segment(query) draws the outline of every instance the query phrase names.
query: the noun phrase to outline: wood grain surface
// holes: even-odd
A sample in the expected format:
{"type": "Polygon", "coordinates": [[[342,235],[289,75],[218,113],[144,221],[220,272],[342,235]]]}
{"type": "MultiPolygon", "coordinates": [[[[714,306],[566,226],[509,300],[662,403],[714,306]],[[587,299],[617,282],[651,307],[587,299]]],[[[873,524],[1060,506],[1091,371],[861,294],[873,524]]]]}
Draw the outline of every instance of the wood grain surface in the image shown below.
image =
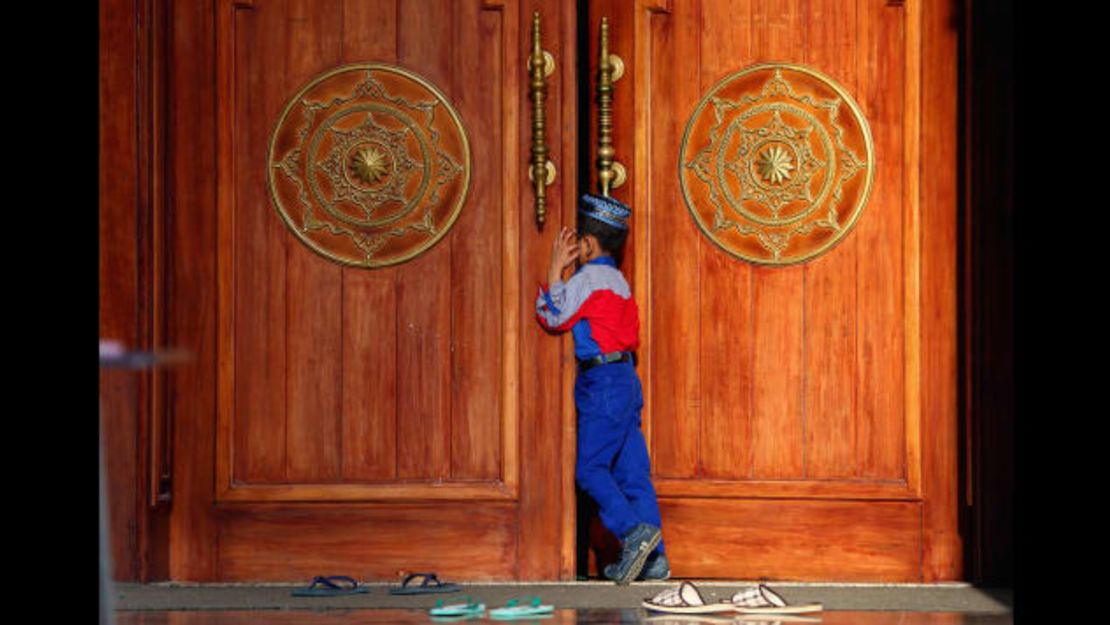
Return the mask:
{"type": "MultiPolygon", "coordinates": [[[[711,479],[725,478],[744,479],[752,477],[754,457],[754,440],[765,436],[766,432],[756,431],[753,418],[756,381],[754,365],[756,346],[754,334],[755,297],[752,267],[722,252],[699,231],[698,238],[700,297],[700,329],[699,344],[702,399],[699,438],[699,477],[711,479]]],[[[699,92],[703,93],[724,76],[752,62],[754,41],[748,37],[737,37],[735,33],[746,33],[752,30],[752,4],[734,0],[727,2],[707,2],[702,4],[701,22],[703,31],[698,57],[701,61],[701,78],[699,92]],[[731,28],[706,28],[705,24],[730,24],[731,28]]],[[[692,222],[692,217],[685,213],[686,222],[692,222]]]]}
{"type": "MultiPolygon", "coordinates": [[[[454,230],[449,236],[418,257],[398,267],[398,413],[397,418],[398,476],[410,478],[441,479],[449,477],[451,441],[451,317],[454,309],[450,302],[452,249],[458,232],[454,230]]],[[[457,94],[451,65],[454,46],[451,23],[457,3],[437,1],[407,3],[398,12],[398,63],[416,69],[432,83],[440,86],[451,99],[457,94]]]]}
{"type": "Polygon", "coordinates": [[[699,500],[666,499],[661,504],[672,576],[679,578],[717,578],[846,581],[878,580],[905,582],[920,581],[919,556],[922,544],[921,504],[913,502],[829,502],[798,500],[750,500],[716,501],[710,510],[699,500]]]}
{"type": "MultiPolygon", "coordinates": [[[[637,254],[650,295],[645,333],[652,360],[640,370],[650,391],[649,430],[655,483],[666,501],[683,498],[712,518],[721,504],[790,497],[824,501],[920,502],[929,497],[918,478],[931,451],[921,450],[921,421],[946,416],[926,414],[915,376],[920,369],[919,320],[919,278],[927,262],[918,246],[920,205],[914,196],[920,159],[919,137],[951,130],[941,123],[928,127],[915,100],[922,56],[915,23],[919,8],[858,2],[782,0],[755,3],[702,0],[678,3],[638,24],[634,45],[651,49],[650,61],[637,54],[631,72],[650,71],[650,98],[633,111],[616,110],[617,129],[647,120],[651,135],[636,150],[650,153],[649,248],[637,254]],[[868,121],[875,144],[876,163],[870,200],[853,232],[824,255],[802,265],[787,267],[752,266],[726,255],[694,228],[672,173],[682,166],[675,159],[685,124],[701,95],[726,76],[760,61],[804,64],[828,75],[854,96],[868,121]]],[[[923,575],[921,553],[910,548],[897,551],[901,568],[860,574],[911,580],[923,575]]],[[[955,338],[953,320],[940,319],[936,336],[955,338]]],[[[940,462],[951,477],[957,465],[941,453],[927,462],[940,462]]],[[[956,169],[938,165],[933,171],[954,185],[956,169]]],[[[666,529],[672,521],[663,515],[668,546],[682,542],[666,529]]],[[[947,239],[936,247],[953,253],[955,241],[947,239]]],[[[938,237],[954,230],[938,222],[938,237]]],[[[955,260],[937,261],[951,272],[955,260]]],[[[954,365],[935,368],[954,376],[954,365]]]]}
{"type": "MultiPolygon", "coordinates": [[[[100,106],[98,158],[100,163],[99,190],[98,276],[99,284],[98,312],[100,337],[121,342],[131,349],[141,348],[140,323],[140,259],[135,234],[139,227],[139,197],[138,166],[141,148],[135,130],[139,114],[138,87],[139,78],[132,60],[139,54],[135,18],[138,7],[136,1],[114,0],[100,4],[99,27],[105,41],[100,48],[100,79],[98,95],[100,106]]],[[[107,492],[115,494],[106,502],[109,525],[106,529],[115,579],[134,579],[140,576],[138,534],[129,530],[139,524],[141,499],[135,491],[143,465],[138,463],[140,416],[139,389],[142,380],[132,371],[102,371],[99,382],[99,413],[104,476],[107,492]]]]}
{"type": "Polygon", "coordinates": [[[450,353],[451,450],[450,477],[468,479],[490,479],[499,477],[502,458],[500,433],[502,409],[502,337],[504,333],[501,309],[502,293],[502,223],[504,211],[500,182],[504,174],[502,104],[498,91],[504,79],[501,61],[501,15],[483,10],[475,3],[453,3],[456,13],[451,29],[455,50],[475,52],[452,54],[452,70],[455,89],[454,104],[470,134],[472,155],[482,159],[482,165],[473,169],[467,203],[474,210],[465,210],[453,227],[450,295],[452,320],[450,353]]]}
{"type": "Polygon", "coordinates": [[[956,323],[957,319],[957,179],[950,171],[957,158],[957,61],[958,21],[952,4],[933,0],[921,12],[922,69],[921,76],[922,157],[920,186],[921,210],[921,401],[921,446],[922,487],[926,495],[923,517],[925,532],[923,578],[927,581],[958,578],[962,575],[963,545],[958,529],[959,497],[958,484],[956,323]]]}
{"type": "MultiPolygon", "coordinates": [[[[516,7],[478,2],[362,3],[335,1],[324,9],[301,0],[252,3],[219,2],[207,21],[185,21],[189,38],[220,37],[211,67],[219,76],[215,110],[198,102],[178,114],[217,116],[219,160],[220,176],[219,210],[208,213],[218,227],[214,272],[190,285],[198,302],[219,292],[219,396],[217,453],[188,441],[181,450],[193,462],[187,480],[218,479],[214,491],[194,492],[176,513],[181,533],[174,546],[179,579],[249,579],[266,574],[251,553],[265,546],[264,531],[250,525],[250,517],[276,508],[297,512],[300,523],[358,529],[360,511],[370,502],[384,525],[413,523],[406,501],[436,501],[468,512],[442,521],[464,532],[475,512],[494,505],[502,514],[486,535],[457,553],[474,564],[467,576],[551,578],[558,577],[566,527],[558,504],[570,482],[562,481],[563,423],[557,376],[560,344],[520,321],[534,316],[521,291],[532,292],[535,275],[518,261],[522,256],[544,265],[549,241],[537,255],[520,230],[543,241],[518,205],[531,191],[520,183],[520,146],[529,127],[521,114],[522,23],[527,17],[516,7]],[[335,265],[302,246],[275,215],[258,155],[265,153],[270,131],[290,95],[322,71],[340,64],[369,61],[402,64],[436,84],[455,106],[469,132],[473,173],[467,203],[453,230],[427,253],[403,265],[370,272],[335,265]],[[519,383],[525,362],[551,387],[534,393],[548,403],[521,402],[516,394],[531,392],[519,383]],[[533,336],[538,349],[525,360],[521,334],[533,336]],[[522,471],[517,445],[529,445],[528,468],[522,471]],[[220,532],[220,548],[199,553],[202,544],[213,545],[210,532],[220,532]],[[517,544],[527,547],[528,557],[516,562],[517,544]]],[[[398,560],[434,551],[401,540],[393,535],[398,560]]],[[[574,6],[554,22],[553,35],[574,24],[574,6]]],[[[175,153],[214,147],[190,138],[175,153]]],[[[551,95],[556,104],[565,101],[556,77],[551,95]]],[[[573,46],[554,45],[554,52],[569,55],[573,69],[573,46]]],[[[552,125],[562,125],[560,108],[549,113],[552,125]]],[[[563,140],[563,152],[577,143],[572,135],[563,140]]],[[[559,206],[561,186],[548,189],[559,206]]]]}
{"type": "Polygon", "coordinates": [[[858,296],[859,310],[856,363],[858,374],[856,382],[859,417],[856,421],[857,476],[884,479],[907,477],[905,446],[891,443],[908,439],[906,423],[910,410],[905,393],[905,378],[918,354],[907,349],[914,334],[907,322],[906,291],[916,287],[913,276],[921,262],[914,249],[906,249],[904,234],[911,228],[905,216],[918,205],[909,198],[903,181],[917,155],[912,153],[907,162],[906,125],[913,121],[917,111],[905,107],[907,57],[919,55],[906,42],[906,16],[902,10],[863,2],[858,17],[863,68],[862,91],[857,99],[868,120],[875,145],[876,170],[866,215],[857,224],[856,238],[867,252],[859,256],[858,296]]]}
{"type": "Polygon", "coordinates": [[[652,448],[657,476],[750,479],[907,479],[905,450],[915,438],[905,425],[908,414],[903,371],[911,354],[904,297],[920,264],[916,257],[906,257],[903,178],[907,169],[905,94],[906,47],[902,9],[842,2],[733,3],[708,0],[679,5],[640,37],[652,37],[653,62],[652,143],[654,170],[665,172],[679,166],[673,159],[680,133],[667,125],[686,122],[698,97],[724,77],[754,63],[776,61],[804,63],[826,73],[853,94],[870,121],[878,155],[873,196],[854,232],[828,253],[804,265],[781,268],[749,265],[726,255],[692,227],[690,215],[671,206],[682,201],[668,175],[652,185],[651,229],[653,245],[667,254],[641,255],[656,261],[651,268],[650,368],[652,448]],[[698,76],[696,89],[681,84],[698,76]],[[701,36],[683,41],[695,28],[701,36]]]}
{"type": "MultiPolygon", "coordinates": [[[[303,494],[352,491],[318,488],[319,484],[391,480],[498,480],[513,473],[504,469],[507,414],[503,409],[502,318],[503,258],[497,253],[504,235],[500,196],[504,117],[499,92],[506,78],[502,69],[501,8],[488,11],[473,3],[336,3],[325,11],[290,0],[233,10],[227,21],[222,74],[234,98],[221,99],[231,158],[227,183],[237,189],[223,222],[233,234],[235,249],[220,252],[231,268],[221,267],[221,279],[233,282],[221,314],[226,365],[222,368],[223,418],[230,439],[221,446],[220,463],[235,458],[220,487],[232,499],[252,498],[248,493],[231,493],[231,486],[314,484],[303,494]],[[341,267],[301,246],[275,217],[257,155],[267,144],[271,128],[291,93],[324,70],[341,64],[368,61],[403,64],[439,86],[460,112],[471,136],[471,156],[477,156],[468,203],[453,231],[427,253],[407,263],[372,271],[341,267]],[[459,46],[488,47],[494,54],[453,54],[459,46]],[[373,16],[371,33],[359,21],[373,16]]],[[[257,498],[266,499],[297,490],[262,488],[257,498]]],[[[378,488],[368,490],[380,496],[400,490],[378,488]]]]}
{"type": "MultiPolygon", "coordinates": [[[[752,291],[755,382],[752,411],[753,447],[753,476],[760,478],[798,477],[804,474],[803,459],[804,427],[807,414],[803,396],[804,360],[808,345],[804,344],[805,278],[806,265],[785,267],[754,266],[752,291]]],[[[804,33],[804,8],[801,0],[770,0],[753,5],[750,36],[754,62],[803,60],[806,43],[799,34],[804,33]]],[[[727,23],[703,22],[703,28],[725,28],[727,23]]],[[[711,87],[703,80],[703,90],[711,87]]]]}
{"type": "Polygon", "coordinates": [[[173,173],[168,184],[167,222],[168,274],[167,295],[167,343],[191,351],[194,365],[173,370],[167,375],[167,407],[172,417],[175,448],[173,457],[174,503],[170,529],[170,578],[185,580],[216,580],[218,556],[214,548],[218,526],[211,513],[216,462],[212,455],[216,443],[217,337],[217,186],[212,164],[218,162],[216,107],[216,48],[212,44],[217,24],[213,6],[173,3],[167,20],[175,26],[168,47],[168,82],[167,166],[173,173]]]}
{"type": "Polygon", "coordinates": [[[301,508],[291,507],[221,511],[219,544],[222,579],[281,581],[311,579],[322,571],[348,575],[364,581],[399,581],[405,572],[435,571],[444,580],[491,580],[512,578],[516,554],[516,544],[513,530],[517,524],[515,504],[472,506],[457,504],[301,508]],[[465,509],[466,523],[460,523],[457,512],[465,509]]]}
{"type": "MultiPolygon", "coordinates": [[[[515,52],[505,66],[520,68],[530,52],[532,13],[539,10],[543,18],[544,47],[557,58],[556,73],[548,78],[546,120],[549,134],[556,128],[560,134],[549,135],[550,157],[561,173],[547,190],[549,212],[544,227],[537,226],[534,207],[534,193],[520,164],[527,163],[527,151],[523,149],[513,162],[516,200],[522,209],[519,214],[520,318],[520,406],[519,435],[520,465],[520,517],[516,579],[527,580],[555,579],[561,574],[560,557],[566,551],[564,525],[574,521],[573,510],[559,506],[567,497],[566,489],[573,491],[573,468],[560,461],[565,457],[566,415],[563,402],[572,401],[562,368],[574,361],[568,333],[556,339],[542,331],[535,319],[534,301],[539,283],[545,279],[553,239],[563,225],[572,226],[574,210],[574,179],[565,176],[564,166],[576,156],[567,137],[561,137],[573,123],[564,118],[565,108],[557,104],[574,97],[568,90],[574,75],[574,58],[561,34],[566,33],[566,20],[574,21],[574,7],[564,2],[562,12],[539,0],[521,3],[519,14],[505,13],[506,29],[513,21],[515,52]]],[[[520,82],[515,101],[519,113],[516,137],[518,146],[531,146],[531,120],[525,73],[506,72],[520,82]]]]}
{"type": "MultiPolygon", "coordinates": [[[[700,234],[684,207],[677,177],[665,173],[678,171],[677,150],[685,125],[698,100],[700,67],[694,60],[700,58],[700,39],[697,27],[701,2],[676,3],[671,14],[659,20],[658,39],[653,42],[652,115],[653,140],[652,167],[663,173],[656,177],[650,212],[650,249],[665,250],[662,262],[651,263],[652,299],[641,304],[650,308],[650,326],[643,328],[644,340],[652,345],[651,369],[641,370],[646,377],[643,385],[651,387],[651,455],[654,473],[659,476],[692,477],[697,474],[701,391],[700,361],[695,357],[701,317],[696,307],[687,304],[696,300],[700,283],[698,268],[700,234]],[[679,65],[674,59],[686,59],[688,64],[679,65]]],[[[623,111],[618,111],[618,122],[628,119],[623,111]]],[[[645,250],[641,254],[643,262],[649,262],[645,250]]]]}
{"type": "MultiPolygon", "coordinates": [[[[395,266],[372,271],[343,268],[343,343],[342,476],[344,481],[372,481],[391,480],[397,476],[397,422],[398,388],[396,363],[398,346],[397,291],[398,272],[395,266]]],[[[392,0],[345,0],[342,9],[344,19],[342,57],[344,63],[372,61],[395,64],[397,53],[396,2],[392,0]]]]}
{"type": "Polygon", "coordinates": [[[266,167],[257,167],[259,148],[269,142],[269,129],[263,120],[275,119],[284,108],[287,89],[296,87],[283,80],[265,80],[266,75],[288,76],[289,55],[264,54],[269,50],[285,50],[290,37],[283,18],[286,0],[281,0],[250,11],[233,11],[227,17],[226,32],[235,58],[224,58],[225,88],[235,89],[234,101],[238,109],[220,117],[221,126],[227,126],[231,150],[221,150],[228,176],[220,188],[221,195],[230,193],[235,210],[221,212],[221,234],[234,237],[234,252],[221,258],[221,285],[235,305],[233,310],[222,309],[221,330],[232,348],[220,381],[231,390],[233,418],[234,448],[244,452],[235,455],[234,477],[245,482],[281,482],[286,479],[287,450],[288,314],[287,296],[289,239],[283,223],[276,216],[269,197],[266,167]],[[234,376],[240,366],[251,368],[250,376],[234,376]],[[239,120],[258,120],[253,124],[233,122],[239,120]]]}
{"type": "MultiPolygon", "coordinates": [[[[859,228],[866,222],[873,222],[874,212],[897,214],[900,203],[888,204],[870,203],[868,208],[879,210],[865,213],[855,229],[830,251],[806,264],[804,274],[805,300],[803,316],[805,320],[804,398],[805,404],[804,442],[804,476],[816,478],[843,478],[856,476],[857,382],[860,378],[857,368],[857,338],[861,327],[858,295],[863,280],[858,275],[859,228]]],[[[836,81],[855,98],[859,97],[858,65],[861,34],[857,22],[860,4],[841,0],[812,0],[804,17],[806,46],[803,56],[806,65],[824,73],[836,81]]],[[[888,292],[898,293],[896,279],[882,283],[888,292]]],[[[882,358],[882,362],[899,365],[895,358],[882,358]]],[[[890,171],[899,176],[900,168],[896,166],[890,171]]],[[[891,323],[897,325],[900,319],[894,318],[891,323]]]]}

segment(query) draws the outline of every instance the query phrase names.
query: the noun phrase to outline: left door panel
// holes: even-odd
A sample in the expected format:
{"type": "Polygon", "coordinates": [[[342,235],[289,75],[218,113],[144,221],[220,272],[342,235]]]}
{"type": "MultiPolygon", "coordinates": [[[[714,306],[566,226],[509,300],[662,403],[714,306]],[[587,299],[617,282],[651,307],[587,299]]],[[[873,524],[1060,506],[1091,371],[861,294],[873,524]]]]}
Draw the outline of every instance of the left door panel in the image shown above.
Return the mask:
{"type": "MultiPolygon", "coordinates": [[[[519,460],[522,415],[545,412],[522,405],[519,351],[524,270],[518,257],[530,251],[519,195],[524,152],[517,147],[525,101],[520,9],[515,3],[351,0],[219,0],[212,15],[181,7],[170,59],[177,99],[175,190],[194,180],[213,194],[212,220],[183,214],[206,206],[184,204],[190,190],[174,195],[177,294],[212,292],[211,323],[190,328],[186,304],[171,305],[171,324],[203,343],[210,336],[214,391],[208,404],[185,389],[203,382],[195,372],[175,381],[176,468],[180,473],[171,542],[171,574],[174,579],[295,580],[334,570],[366,579],[392,579],[401,571],[437,570],[442,576],[471,579],[518,578],[519,537],[555,500],[522,511],[531,472],[519,460]],[[346,266],[309,249],[278,213],[268,174],[270,138],[290,99],[316,77],[350,64],[381,64],[417,76],[440,92],[465,129],[469,162],[463,207],[441,239],[408,261],[375,269],[346,266]],[[204,99],[187,92],[202,85],[207,70],[215,87],[211,120],[200,109],[204,99]],[[212,273],[196,275],[181,264],[190,251],[212,273]],[[206,31],[215,43],[211,59],[187,40],[203,41],[206,31]],[[208,148],[215,162],[180,160],[208,148]]],[[[416,148],[412,168],[433,167],[434,153],[416,148]]],[[[560,543],[538,557],[558,568],[560,543]]],[[[428,103],[410,94],[408,104],[417,111],[428,103]]],[[[422,126],[411,131],[434,139],[437,131],[422,126]]],[[[542,447],[557,460],[560,446],[542,447]]],[[[323,157],[308,168],[328,169],[323,157]]],[[[330,140],[351,128],[333,128],[330,140]]],[[[332,171],[345,180],[355,174],[332,171]]]]}

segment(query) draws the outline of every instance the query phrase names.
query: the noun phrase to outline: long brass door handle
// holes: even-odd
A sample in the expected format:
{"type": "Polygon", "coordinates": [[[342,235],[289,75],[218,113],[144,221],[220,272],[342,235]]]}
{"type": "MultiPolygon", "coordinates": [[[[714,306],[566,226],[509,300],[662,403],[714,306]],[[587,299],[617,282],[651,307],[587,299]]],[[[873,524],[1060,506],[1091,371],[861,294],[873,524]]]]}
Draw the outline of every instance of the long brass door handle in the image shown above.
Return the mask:
{"type": "Polygon", "coordinates": [[[609,53],[609,26],[607,17],[602,17],[600,27],[598,78],[598,116],[599,122],[597,162],[599,191],[604,196],[609,196],[610,190],[617,188],[624,184],[626,177],[626,170],[622,164],[614,160],[615,150],[612,145],[612,119],[613,83],[624,74],[624,63],[617,55],[609,53]]]}
{"type": "Polygon", "coordinates": [[[556,168],[548,158],[549,149],[545,141],[546,121],[545,117],[546,77],[551,75],[555,68],[554,56],[542,50],[541,39],[541,19],[538,11],[533,14],[532,51],[527,64],[530,75],[530,94],[533,104],[533,128],[530,165],[528,175],[534,186],[536,197],[536,217],[539,224],[544,225],[546,217],[546,199],[545,188],[554,182],[556,175],[556,168]]]}

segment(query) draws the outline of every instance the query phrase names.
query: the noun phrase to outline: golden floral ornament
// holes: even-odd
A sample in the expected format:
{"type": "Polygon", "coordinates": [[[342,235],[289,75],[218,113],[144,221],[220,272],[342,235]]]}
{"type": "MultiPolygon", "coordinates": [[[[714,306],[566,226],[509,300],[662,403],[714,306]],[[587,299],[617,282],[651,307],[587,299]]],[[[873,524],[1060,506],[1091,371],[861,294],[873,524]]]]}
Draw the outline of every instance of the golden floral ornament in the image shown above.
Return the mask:
{"type": "Polygon", "coordinates": [[[460,214],[468,191],[471,167],[468,138],[458,114],[437,87],[411,71],[396,66],[375,63],[340,66],[312,79],[289,100],[270,137],[268,180],[275,209],[292,234],[312,250],[330,260],[348,266],[375,268],[402,263],[429,249],[445,236],[460,214]]]}
{"type": "Polygon", "coordinates": [[[867,200],[875,166],[871,133],[858,106],[841,86],[814,69],[793,65],[764,63],[728,75],[703,96],[686,125],[679,158],[679,175],[685,203],[700,230],[721,249],[744,261],[772,265],[788,265],[807,261],[831,249],[853,228],[867,200]]]}
{"type": "Polygon", "coordinates": [[[787,152],[781,146],[773,146],[762,153],[758,161],[758,166],[760,173],[765,180],[774,184],[780,184],[786,179],[790,178],[790,172],[794,167],[787,152]]]}
{"type": "Polygon", "coordinates": [[[358,150],[353,160],[352,166],[361,181],[372,184],[378,182],[387,175],[389,169],[387,165],[387,158],[384,153],[375,147],[370,147],[358,150]]]}

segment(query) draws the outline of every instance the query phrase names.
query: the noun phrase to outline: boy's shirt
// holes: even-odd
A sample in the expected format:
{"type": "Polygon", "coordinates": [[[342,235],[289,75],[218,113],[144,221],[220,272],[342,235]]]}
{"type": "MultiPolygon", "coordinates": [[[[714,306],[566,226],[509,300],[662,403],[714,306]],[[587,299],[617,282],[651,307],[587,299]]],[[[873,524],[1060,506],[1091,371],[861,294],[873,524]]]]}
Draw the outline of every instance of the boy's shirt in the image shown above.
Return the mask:
{"type": "Polygon", "coordinates": [[[631,295],[630,287],[611,256],[601,256],[581,266],[567,282],[556,281],[548,288],[542,285],[536,301],[537,319],[546,330],[560,332],[571,328],[574,339],[576,357],[581,360],[608,353],[635,350],[638,346],[639,319],[637,305],[631,295]]]}

